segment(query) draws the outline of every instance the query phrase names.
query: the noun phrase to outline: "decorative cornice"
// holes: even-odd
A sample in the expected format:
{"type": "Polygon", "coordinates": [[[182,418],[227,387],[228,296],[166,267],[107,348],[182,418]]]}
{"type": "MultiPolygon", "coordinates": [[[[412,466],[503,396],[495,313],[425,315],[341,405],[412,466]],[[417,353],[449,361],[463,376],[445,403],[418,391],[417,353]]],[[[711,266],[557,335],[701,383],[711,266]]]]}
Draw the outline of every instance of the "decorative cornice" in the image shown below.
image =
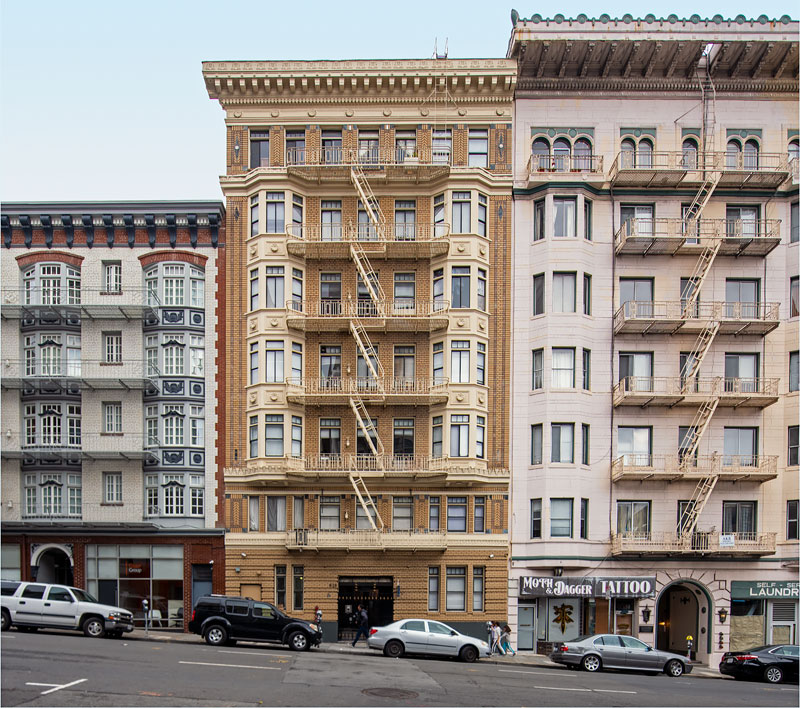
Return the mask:
{"type": "MultiPolygon", "coordinates": [[[[521,92],[528,91],[609,92],[617,93],[640,92],[682,92],[696,96],[699,90],[697,80],[639,79],[635,80],[612,78],[605,79],[597,77],[556,79],[548,78],[523,77],[518,80],[516,92],[519,98],[521,92]]],[[[740,94],[747,93],[758,94],[760,98],[769,98],[768,94],[791,95],[798,95],[798,83],[794,80],[756,81],[728,81],[722,80],[714,83],[718,99],[723,94],[740,94]]]]}

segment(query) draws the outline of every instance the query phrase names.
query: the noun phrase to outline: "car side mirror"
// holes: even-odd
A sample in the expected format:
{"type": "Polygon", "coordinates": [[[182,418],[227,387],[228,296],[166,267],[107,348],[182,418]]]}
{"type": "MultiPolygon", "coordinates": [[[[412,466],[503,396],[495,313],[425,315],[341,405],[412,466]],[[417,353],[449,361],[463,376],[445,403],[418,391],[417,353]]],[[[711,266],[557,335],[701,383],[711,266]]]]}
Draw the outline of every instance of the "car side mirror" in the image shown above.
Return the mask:
{"type": "Polygon", "coordinates": [[[648,645],[646,648],[647,653],[648,652],[653,651],[653,649],[652,647],[648,645]]]}
{"type": "Polygon", "coordinates": [[[450,635],[451,636],[457,636],[458,634],[455,630],[451,630],[450,635]]]}

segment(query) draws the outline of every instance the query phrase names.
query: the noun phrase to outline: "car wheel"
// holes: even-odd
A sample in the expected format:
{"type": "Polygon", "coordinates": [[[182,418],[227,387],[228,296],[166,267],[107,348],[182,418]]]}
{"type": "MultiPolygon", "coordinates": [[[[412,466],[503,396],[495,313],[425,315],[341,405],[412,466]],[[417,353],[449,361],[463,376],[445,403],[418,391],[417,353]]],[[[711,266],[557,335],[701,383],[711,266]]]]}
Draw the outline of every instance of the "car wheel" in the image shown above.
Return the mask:
{"type": "Polygon", "coordinates": [[[478,657],[478,652],[476,648],[471,645],[467,645],[462,648],[459,654],[461,660],[467,663],[471,663],[476,661],[478,657]]]}
{"type": "Polygon", "coordinates": [[[404,648],[401,642],[396,640],[388,641],[383,650],[384,655],[390,658],[400,658],[404,653],[404,648]]]}
{"type": "Polygon", "coordinates": [[[309,641],[308,637],[304,632],[296,631],[289,636],[288,641],[289,648],[295,651],[305,651],[309,649],[309,641]]]}
{"type": "Polygon", "coordinates": [[[216,646],[220,646],[225,644],[228,638],[228,634],[225,628],[219,625],[213,625],[207,629],[205,633],[205,640],[209,645],[216,646]]]}
{"type": "Polygon", "coordinates": [[[664,670],[666,674],[672,677],[680,677],[684,672],[684,665],[680,660],[674,659],[667,662],[664,670]]]}
{"type": "Polygon", "coordinates": [[[598,656],[590,654],[584,657],[581,662],[581,666],[583,670],[590,672],[596,672],[600,670],[602,666],[602,662],[598,656]]]}
{"type": "Polygon", "coordinates": [[[10,613],[6,610],[4,608],[0,614],[1,623],[0,627],[1,631],[6,631],[11,627],[10,613]]]}
{"type": "Polygon", "coordinates": [[[85,636],[93,638],[102,638],[105,634],[104,621],[99,617],[90,617],[83,622],[83,631],[85,636]]]}
{"type": "Polygon", "coordinates": [[[765,669],[764,674],[764,680],[768,682],[773,684],[780,683],[783,679],[783,673],[780,667],[774,666],[770,666],[765,669]]]}

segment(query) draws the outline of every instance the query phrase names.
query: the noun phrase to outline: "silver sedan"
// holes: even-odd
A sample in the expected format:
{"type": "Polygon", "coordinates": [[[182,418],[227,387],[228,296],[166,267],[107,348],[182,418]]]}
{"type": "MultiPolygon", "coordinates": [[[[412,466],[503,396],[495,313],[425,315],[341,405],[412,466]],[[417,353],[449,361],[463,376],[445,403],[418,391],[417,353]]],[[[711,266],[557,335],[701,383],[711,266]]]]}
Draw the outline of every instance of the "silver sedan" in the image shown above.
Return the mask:
{"type": "Polygon", "coordinates": [[[596,672],[602,668],[642,670],[656,672],[663,672],[672,677],[677,677],[691,672],[693,666],[684,656],[656,649],[633,637],[625,635],[599,634],[600,635],[581,636],[576,639],[557,644],[550,655],[551,661],[573,667],[580,667],[589,672],[596,672]]]}
{"type": "Polygon", "coordinates": [[[404,619],[385,626],[370,629],[368,645],[371,649],[382,650],[385,656],[397,658],[406,653],[425,654],[458,657],[465,662],[473,662],[480,657],[490,657],[491,651],[487,642],[461,633],[443,623],[431,620],[419,619],[404,619]]]}

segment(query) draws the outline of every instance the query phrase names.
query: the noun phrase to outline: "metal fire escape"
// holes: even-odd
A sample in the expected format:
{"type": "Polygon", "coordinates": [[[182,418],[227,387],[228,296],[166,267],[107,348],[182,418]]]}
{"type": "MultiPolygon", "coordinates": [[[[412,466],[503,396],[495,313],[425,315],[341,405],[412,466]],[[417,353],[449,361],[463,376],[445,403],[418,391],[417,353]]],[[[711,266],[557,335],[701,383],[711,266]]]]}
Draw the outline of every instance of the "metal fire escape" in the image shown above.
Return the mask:
{"type": "MultiPolygon", "coordinates": [[[[700,217],[722,175],[722,168],[718,154],[714,152],[715,110],[715,89],[710,74],[711,56],[707,51],[700,60],[698,70],[703,110],[702,145],[698,155],[698,167],[702,170],[703,182],[693,201],[685,214],[687,234],[695,234],[703,248],[690,279],[691,291],[685,294],[682,315],[684,320],[701,315],[698,307],[699,295],[703,284],[721,247],[722,239],[716,236],[704,244],[700,239],[700,217]]],[[[719,394],[713,387],[697,411],[681,448],[680,472],[686,473],[693,464],[700,441],[707,429],[720,401],[719,394]]],[[[708,474],[699,481],[679,521],[679,532],[682,542],[690,542],[700,516],[718,480],[718,472],[713,466],[708,474]]],[[[684,388],[694,387],[694,381],[720,327],[720,322],[713,309],[708,315],[687,359],[686,367],[682,374],[684,388]]]]}
{"type": "MultiPolygon", "coordinates": [[[[363,387],[369,392],[370,398],[381,398],[385,396],[383,368],[363,324],[359,318],[360,311],[358,306],[351,312],[350,329],[360,354],[365,362],[369,376],[363,387]]],[[[359,427],[374,458],[377,470],[384,473],[384,459],[385,449],[360,393],[362,382],[357,380],[356,386],[351,389],[349,401],[359,427]]],[[[362,245],[355,239],[350,244],[350,254],[353,261],[371,300],[369,306],[379,318],[385,315],[385,295],[362,245]]],[[[385,220],[361,166],[356,162],[351,168],[351,179],[374,228],[379,242],[384,242],[385,220]]],[[[385,527],[373,498],[358,468],[358,455],[352,457],[349,477],[358,499],[374,531],[385,527]]]]}

